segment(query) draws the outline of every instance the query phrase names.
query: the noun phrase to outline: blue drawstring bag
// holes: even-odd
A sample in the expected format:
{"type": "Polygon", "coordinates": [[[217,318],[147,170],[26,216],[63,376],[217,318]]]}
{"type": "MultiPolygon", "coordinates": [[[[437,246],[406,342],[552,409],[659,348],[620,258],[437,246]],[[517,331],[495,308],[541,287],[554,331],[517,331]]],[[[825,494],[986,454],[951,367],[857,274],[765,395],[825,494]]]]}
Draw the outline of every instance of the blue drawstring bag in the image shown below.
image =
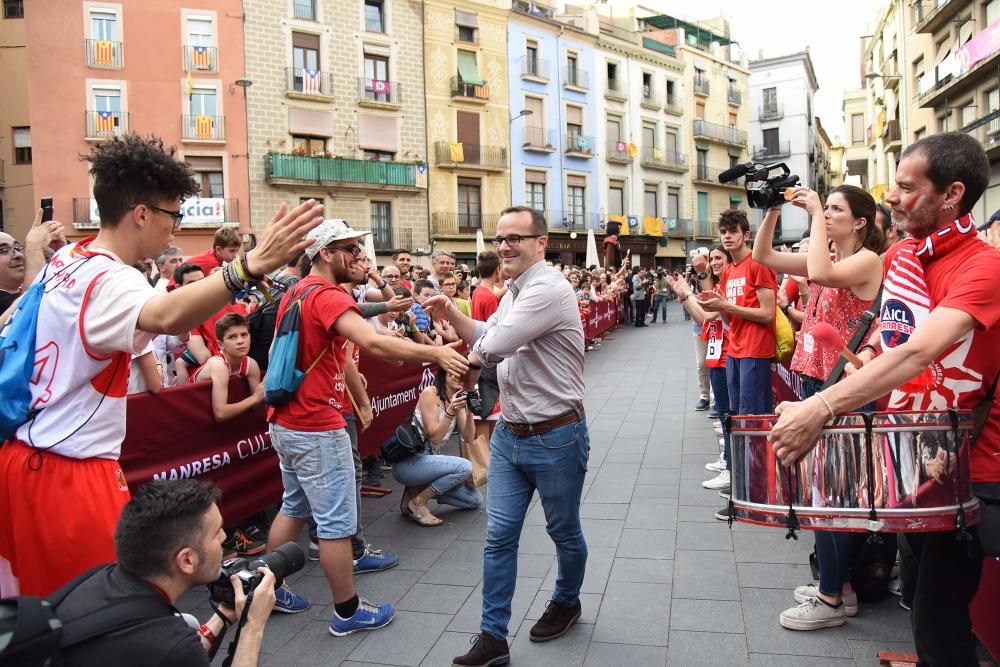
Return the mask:
{"type": "Polygon", "coordinates": [[[20,298],[17,305],[0,333],[0,396],[4,396],[0,403],[0,440],[13,437],[19,427],[27,422],[32,417],[30,383],[34,369],[38,312],[45,285],[43,281],[35,281],[20,298]]]}
{"type": "Polygon", "coordinates": [[[309,293],[319,285],[310,285],[304,289],[298,297],[294,297],[293,293],[289,293],[286,298],[292,299],[278,323],[270,356],[267,372],[264,379],[264,401],[268,406],[277,407],[287,404],[300,386],[306,375],[316,365],[328,348],[326,346],[305,371],[299,370],[296,365],[298,350],[301,316],[301,304],[309,293]]]}

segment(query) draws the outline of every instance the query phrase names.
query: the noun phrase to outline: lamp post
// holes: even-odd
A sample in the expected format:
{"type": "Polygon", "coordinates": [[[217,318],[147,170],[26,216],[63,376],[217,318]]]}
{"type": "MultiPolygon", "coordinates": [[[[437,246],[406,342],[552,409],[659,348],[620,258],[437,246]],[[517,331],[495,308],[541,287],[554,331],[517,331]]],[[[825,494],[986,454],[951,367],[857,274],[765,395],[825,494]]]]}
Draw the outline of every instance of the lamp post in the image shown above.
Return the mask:
{"type": "MultiPolygon", "coordinates": [[[[508,144],[512,149],[511,132],[513,122],[519,118],[529,116],[533,114],[533,111],[529,109],[522,109],[519,113],[509,118],[508,144]]],[[[508,167],[509,177],[509,189],[512,197],[513,191],[513,173],[512,168],[508,167]]]]}
{"type": "Polygon", "coordinates": [[[243,233],[244,246],[247,251],[254,248],[256,244],[256,239],[252,224],[251,205],[250,199],[251,195],[251,178],[250,174],[251,164],[251,154],[249,146],[249,134],[247,90],[254,82],[244,75],[234,81],[235,85],[243,90],[244,102],[244,127],[247,149],[247,217],[248,215],[247,223],[250,230],[249,234],[243,233]]]}

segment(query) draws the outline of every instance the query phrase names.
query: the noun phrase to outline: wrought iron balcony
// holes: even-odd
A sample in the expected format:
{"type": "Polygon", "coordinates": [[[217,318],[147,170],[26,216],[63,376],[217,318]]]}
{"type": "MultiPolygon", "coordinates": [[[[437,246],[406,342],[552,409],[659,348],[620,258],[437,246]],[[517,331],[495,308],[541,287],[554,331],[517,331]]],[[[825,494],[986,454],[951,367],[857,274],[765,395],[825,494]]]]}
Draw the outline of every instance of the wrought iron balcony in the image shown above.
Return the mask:
{"type": "Polygon", "coordinates": [[[459,75],[451,78],[451,97],[471,100],[484,101],[489,101],[489,87],[487,82],[483,82],[479,84],[464,83],[459,75]]]}
{"type": "Polygon", "coordinates": [[[493,236],[496,231],[496,226],[499,219],[499,214],[484,214],[480,212],[432,212],[431,217],[431,228],[433,236],[448,235],[474,235],[480,229],[487,238],[493,236]]]}
{"type": "Polygon", "coordinates": [[[105,40],[85,39],[85,46],[87,66],[92,68],[109,69],[121,69],[123,66],[123,47],[122,42],[116,41],[105,40]]]}
{"type": "Polygon", "coordinates": [[[521,73],[522,77],[532,77],[547,80],[549,79],[549,62],[546,60],[525,55],[521,59],[522,69],[521,73]]]}
{"type": "Polygon", "coordinates": [[[184,59],[183,67],[185,71],[206,72],[219,72],[218,53],[218,48],[209,46],[202,46],[184,45],[183,49],[184,59]]]}
{"type": "Polygon", "coordinates": [[[207,115],[185,115],[181,116],[182,124],[182,140],[193,141],[225,141],[225,134],[224,117],[207,115]]]}
{"type": "Polygon", "coordinates": [[[337,157],[302,156],[282,153],[268,153],[265,158],[266,181],[271,184],[298,184],[303,183],[348,186],[352,184],[364,186],[377,185],[405,189],[415,188],[417,179],[417,165],[412,163],[389,162],[341,158],[337,157]]]}
{"type": "Polygon", "coordinates": [[[702,95],[709,95],[710,91],[710,84],[708,78],[699,77],[693,78],[693,89],[694,93],[702,95]]]}
{"type": "Polygon", "coordinates": [[[332,97],[332,73],[302,68],[286,68],[286,94],[295,96],[320,97],[332,97]]]}
{"type": "Polygon", "coordinates": [[[590,88],[589,73],[577,67],[567,66],[563,68],[563,83],[564,87],[568,86],[585,89],[590,88]]]}
{"type": "Polygon", "coordinates": [[[361,77],[357,79],[358,93],[357,102],[362,105],[387,105],[398,106],[402,104],[402,85],[398,82],[361,77]]]}
{"type": "Polygon", "coordinates": [[[778,120],[784,116],[783,105],[779,103],[773,103],[771,104],[766,104],[760,107],[759,113],[758,117],[760,121],[778,120]]]}
{"type": "Polygon", "coordinates": [[[747,146],[747,133],[732,127],[717,124],[706,121],[702,119],[695,119],[693,122],[693,135],[695,138],[699,137],[727,144],[742,146],[747,146]]]}
{"type": "Polygon", "coordinates": [[[689,165],[684,154],[666,151],[657,147],[645,146],[642,149],[640,164],[644,167],[660,169],[681,173],[689,171],[689,165]]]}
{"type": "Polygon", "coordinates": [[[727,95],[728,102],[734,104],[738,105],[742,104],[742,94],[740,90],[732,88],[728,88],[727,95]]]}
{"type": "Polygon", "coordinates": [[[773,158],[786,157],[790,155],[790,142],[778,142],[770,144],[756,145],[753,148],[753,160],[765,160],[773,158]]]}
{"type": "Polygon", "coordinates": [[[442,167],[478,167],[488,171],[502,171],[506,169],[508,164],[507,150],[503,147],[456,142],[439,141],[435,143],[435,164],[442,167]]]}
{"type": "Polygon", "coordinates": [[[742,182],[738,179],[725,183],[719,183],[719,177],[725,169],[716,168],[701,164],[695,166],[694,172],[692,178],[692,182],[724,187],[738,188],[742,189],[742,182]]]}
{"type": "Polygon", "coordinates": [[[627,93],[625,84],[621,79],[608,77],[606,81],[606,85],[605,98],[619,101],[623,101],[627,100],[627,93]]]}
{"type": "Polygon", "coordinates": [[[629,164],[633,162],[634,158],[632,154],[629,150],[629,144],[622,141],[612,139],[607,141],[605,154],[608,162],[622,164],[629,164]]]}
{"type": "Polygon", "coordinates": [[[553,152],[557,149],[555,144],[556,140],[556,131],[540,127],[526,126],[523,129],[524,137],[523,146],[524,150],[528,150],[548,152],[553,152]]]}
{"type": "Polygon", "coordinates": [[[85,114],[85,138],[90,139],[108,139],[126,134],[129,127],[129,112],[113,111],[99,111],[87,110],[85,114]]]}
{"type": "Polygon", "coordinates": [[[565,155],[573,157],[580,157],[589,158],[593,156],[595,141],[594,137],[574,132],[568,132],[565,136],[565,155]]]}

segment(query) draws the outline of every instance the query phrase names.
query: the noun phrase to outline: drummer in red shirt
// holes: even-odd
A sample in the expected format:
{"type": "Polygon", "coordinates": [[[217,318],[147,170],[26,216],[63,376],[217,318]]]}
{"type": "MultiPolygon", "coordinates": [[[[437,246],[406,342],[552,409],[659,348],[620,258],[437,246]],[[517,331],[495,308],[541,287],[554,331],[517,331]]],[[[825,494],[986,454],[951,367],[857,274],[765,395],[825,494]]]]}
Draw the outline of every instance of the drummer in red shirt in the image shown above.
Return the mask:
{"type": "MultiPolygon", "coordinates": [[[[969,411],[988,398],[1000,370],[1000,299],[996,299],[996,276],[1000,274],[1000,254],[976,237],[975,225],[968,213],[986,189],[990,173],[989,162],[979,142],[965,133],[954,132],[935,134],[910,145],[903,153],[896,172],[896,185],[887,198],[895,225],[907,233],[907,239],[894,246],[885,258],[886,277],[881,310],[880,332],[858,354],[866,364],[846,379],[802,402],[785,402],[776,408],[780,417],[769,437],[776,456],[787,466],[810,451],[826,421],[889,393],[889,410],[941,411],[956,408],[969,411]]],[[[985,528],[1000,519],[997,504],[1000,497],[1000,410],[994,405],[971,451],[972,489],[984,504],[980,527],[971,528],[972,541],[961,540],[955,532],[905,533],[900,539],[901,560],[915,570],[907,573],[913,582],[912,617],[914,641],[921,666],[978,666],[968,607],[978,588],[984,553],[1000,554],[1000,546],[980,540],[991,532],[985,528]]]]}

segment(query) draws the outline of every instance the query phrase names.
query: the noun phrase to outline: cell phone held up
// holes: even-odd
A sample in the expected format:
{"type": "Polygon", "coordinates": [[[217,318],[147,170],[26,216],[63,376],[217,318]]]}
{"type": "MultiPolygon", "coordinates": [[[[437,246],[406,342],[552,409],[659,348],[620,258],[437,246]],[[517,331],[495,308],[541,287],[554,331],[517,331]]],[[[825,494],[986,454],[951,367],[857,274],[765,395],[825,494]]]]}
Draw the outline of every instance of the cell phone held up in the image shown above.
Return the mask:
{"type": "Polygon", "coordinates": [[[42,216],[41,220],[43,223],[53,220],[53,197],[42,197],[40,200],[40,207],[42,210],[42,216]]]}

